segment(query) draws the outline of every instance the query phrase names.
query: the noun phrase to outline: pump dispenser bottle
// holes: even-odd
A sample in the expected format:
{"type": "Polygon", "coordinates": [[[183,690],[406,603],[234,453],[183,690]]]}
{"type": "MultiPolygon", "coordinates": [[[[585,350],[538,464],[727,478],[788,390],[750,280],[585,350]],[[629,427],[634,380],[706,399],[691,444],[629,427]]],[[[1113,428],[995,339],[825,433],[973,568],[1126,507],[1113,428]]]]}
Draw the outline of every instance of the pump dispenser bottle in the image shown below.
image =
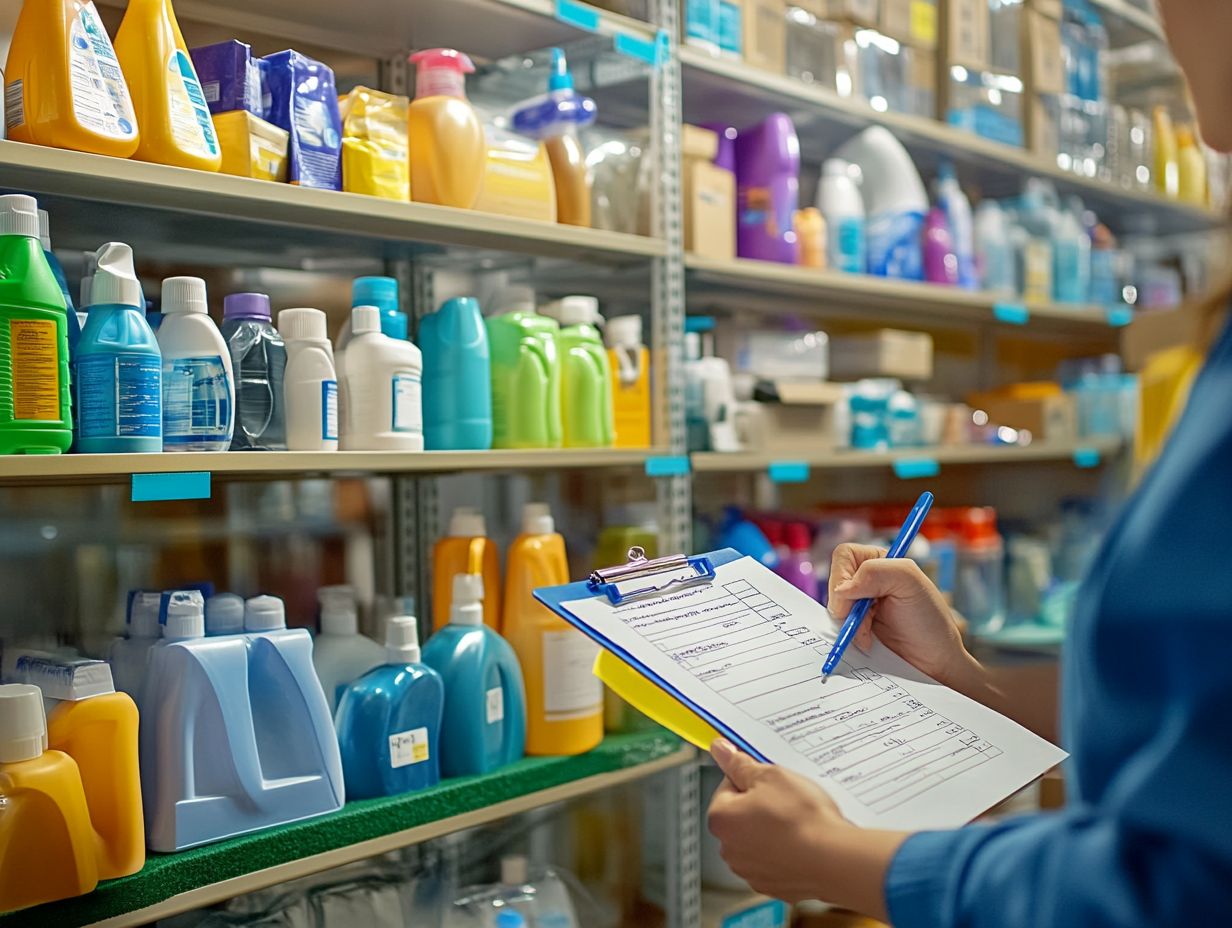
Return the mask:
{"type": "Polygon", "coordinates": [[[485,137],[481,121],[465,94],[465,76],[475,70],[469,57],[453,49],[438,48],[416,52],[409,60],[417,66],[416,95],[408,110],[411,181],[411,196],[414,201],[461,208],[472,208],[479,195],[486,158],[485,137]]]}

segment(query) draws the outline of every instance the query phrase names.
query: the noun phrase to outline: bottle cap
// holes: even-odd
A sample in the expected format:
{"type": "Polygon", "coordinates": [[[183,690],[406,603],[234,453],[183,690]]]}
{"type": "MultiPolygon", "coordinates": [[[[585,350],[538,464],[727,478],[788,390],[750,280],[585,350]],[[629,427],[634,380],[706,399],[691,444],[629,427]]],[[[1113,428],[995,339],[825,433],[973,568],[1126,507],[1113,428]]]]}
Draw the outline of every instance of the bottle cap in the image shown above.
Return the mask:
{"type": "Polygon", "coordinates": [[[194,590],[172,590],[162,594],[160,609],[160,621],[163,637],[169,639],[184,639],[204,637],[205,631],[204,608],[204,598],[201,592],[194,590]]]}
{"type": "Polygon", "coordinates": [[[277,328],[279,332],[287,342],[296,340],[320,342],[328,342],[326,313],[318,309],[304,307],[283,309],[278,313],[277,328]]]}
{"type": "Polygon", "coordinates": [[[169,277],[162,282],[161,293],[161,310],[165,315],[181,313],[207,314],[208,310],[206,288],[206,284],[201,278],[185,276],[169,277]]]}
{"type": "Polygon", "coordinates": [[[421,651],[419,644],[417,619],[407,615],[398,615],[390,618],[387,623],[385,637],[387,663],[420,663],[421,651]]]}
{"type": "Polygon", "coordinates": [[[563,49],[554,46],[551,50],[551,60],[548,87],[549,91],[564,90],[572,90],[574,86],[572,77],[569,71],[566,57],[563,49]]]}
{"type": "Polygon", "coordinates": [[[0,684],[0,763],[13,763],[38,758],[47,749],[46,720],[42,695],[38,687],[30,684],[0,684]]]}
{"type": "Polygon", "coordinates": [[[357,306],[352,309],[352,336],[370,333],[377,333],[381,332],[380,317],[380,311],[374,306],[357,306]]]}
{"type": "Polygon", "coordinates": [[[641,317],[637,315],[625,315],[607,319],[604,335],[607,347],[612,348],[624,347],[631,348],[638,348],[642,346],[643,330],[643,322],[641,317]]]}
{"type": "Polygon", "coordinates": [[[436,48],[413,53],[408,60],[417,66],[416,83],[416,99],[438,96],[449,96],[465,99],[465,75],[474,72],[474,64],[468,56],[454,49],[436,48]]]}
{"type": "Polygon", "coordinates": [[[97,265],[92,280],[89,305],[118,305],[134,307],[144,310],[145,300],[140,283],[134,271],[132,249],[128,244],[112,242],[103,245],[96,251],[97,265]]]}
{"type": "Polygon", "coordinates": [[[37,209],[39,224],[39,238],[42,249],[46,252],[51,252],[51,243],[49,229],[49,215],[47,211],[43,209],[37,209]]]}
{"type": "Polygon", "coordinates": [[[12,194],[0,196],[0,235],[9,236],[21,236],[39,239],[40,235],[39,213],[36,199],[26,195],[12,194]]]}
{"type": "Polygon", "coordinates": [[[161,636],[160,617],[161,591],[131,590],[128,595],[126,618],[126,636],[131,639],[138,638],[156,638],[161,636]]]}
{"type": "Polygon", "coordinates": [[[810,530],[804,522],[792,522],[787,525],[785,531],[785,540],[788,548],[794,552],[803,552],[809,549],[811,543],[810,530]]]}
{"type": "Polygon", "coordinates": [[[962,544],[970,546],[976,546],[992,544],[1000,539],[996,522],[996,510],[992,507],[969,507],[961,511],[960,532],[962,544]]]}
{"type": "Polygon", "coordinates": [[[481,574],[459,573],[454,576],[450,620],[450,624],[467,625],[481,625],[483,621],[483,603],[484,593],[483,578],[481,574]]]}
{"type": "Polygon", "coordinates": [[[571,295],[545,305],[539,312],[560,322],[562,326],[585,325],[602,325],[603,319],[599,312],[599,301],[593,296],[571,295]]]}
{"type": "Polygon", "coordinates": [[[80,659],[63,660],[52,657],[25,655],[18,659],[15,677],[23,682],[37,686],[45,699],[65,701],[76,701],[115,692],[110,665],[104,660],[80,659]]]}
{"type": "Polygon", "coordinates": [[[322,634],[333,635],[358,635],[358,611],[355,590],[349,584],[320,587],[317,594],[320,612],[320,628],[322,634]]]}
{"type": "Polygon", "coordinates": [[[555,532],[555,524],[548,504],[539,502],[528,502],[523,506],[522,530],[524,534],[534,535],[551,534],[555,532]]]}
{"type": "Polygon", "coordinates": [[[249,319],[269,321],[271,317],[270,299],[266,294],[251,292],[245,292],[227,295],[223,300],[224,319],[249,319]]]}
{"type": "Polygon", "coordinates": [[[503,909],[497,914],[496,921],[496,928],[526,928],[527,923],[524,916],[515,910],[509,909],[503,909]]]}
{"type": "Polygon", "coordinates": [[[484,515],[476,507],[462,506],[456,508],[452,514],[449,526],[449,536],[465,538],[486,537],[486,521],[484,515]]]}
{"type": "Polygon", "coordinates": [[[371,305],[383,311],[390,312],[399,310],[399,291],[398,282],[395,278],[382,276],[366,276],[354,279],[352,286],[352,306],[371,305]]]}
{"type": "Polygon", "coordinates": [[[244,628],[246,632],[263,632],[284,629],[286,625],[285,606],[280,598],[267,595],[262,595],[248,599],[245,604],[244,619],[244,628]]]}
{"type": "Polygon", "coordinates": [[[212,636],[239,634],[244,631],[245,602],[241,596],[231,593],[221,593],[208,598],[205,604],[205,626],[206,634],[212,636]]]}
{"type": "Polygon", "coordinates": [[[515,312],[528,312],[533,313],[537,311],[536,297],[533,288],[523,285],[509,285],[500,290],[493,301],[495,308],[495,313],[500,314],[515,312]]]}
{"type": "Polygon", "coordinates": [[[382,333],[391,338],[404,341],[409,339],[409,326],[407,314],[400,312],[381,312],[380,323],[382,333]]]}
{"type": "Polygon", "coordinates": [[[529,865],[527,857],[520,855],[505,855],[500,860],[500,882],[506,885],[521,885],[527,883],[529,879],[529,865]]]}

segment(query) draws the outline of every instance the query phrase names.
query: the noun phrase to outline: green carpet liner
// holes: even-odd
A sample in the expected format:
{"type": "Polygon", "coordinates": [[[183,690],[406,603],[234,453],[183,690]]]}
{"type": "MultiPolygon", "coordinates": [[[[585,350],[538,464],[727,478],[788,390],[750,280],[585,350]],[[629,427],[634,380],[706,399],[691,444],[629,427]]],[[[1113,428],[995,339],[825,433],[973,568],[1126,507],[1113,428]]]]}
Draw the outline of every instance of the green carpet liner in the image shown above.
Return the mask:
{"type": "Polygon", "coordinates": [[[174,854],[151,854],[142,870],[134,875],[100,883],[94,893],[0,916],[0,928],[27,926],[66,928],[86,925],[164,901],[172,896],[224,880],[468,812],[587,777],[634,767],[668,756],[680,749],[682,741],[665,731],[609,736],[595,750],[579,756],[528,758],[488,775],[447,780],[432,789],[400,796],[350,802],[336,813],[266,830],[174,854]]]}

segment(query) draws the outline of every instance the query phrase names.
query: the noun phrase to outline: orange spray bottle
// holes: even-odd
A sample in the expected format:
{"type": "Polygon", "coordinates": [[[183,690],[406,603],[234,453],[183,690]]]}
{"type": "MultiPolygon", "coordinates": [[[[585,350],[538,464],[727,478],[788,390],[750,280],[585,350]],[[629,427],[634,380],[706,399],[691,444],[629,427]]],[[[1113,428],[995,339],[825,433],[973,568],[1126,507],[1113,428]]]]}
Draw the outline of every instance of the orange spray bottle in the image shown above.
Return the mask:
{"type": "Polygon", "coordinates": [[[411,182],[411,199],[418,202],[470,209],[474,206],[480,192],[486,160],[485,136],[481,121],[465,95],[465,75],[475,70],[469,57],[453,49],[429,49],[412,54],[409,60],[417,66],[416,95],[408,110],[411,182]]]}

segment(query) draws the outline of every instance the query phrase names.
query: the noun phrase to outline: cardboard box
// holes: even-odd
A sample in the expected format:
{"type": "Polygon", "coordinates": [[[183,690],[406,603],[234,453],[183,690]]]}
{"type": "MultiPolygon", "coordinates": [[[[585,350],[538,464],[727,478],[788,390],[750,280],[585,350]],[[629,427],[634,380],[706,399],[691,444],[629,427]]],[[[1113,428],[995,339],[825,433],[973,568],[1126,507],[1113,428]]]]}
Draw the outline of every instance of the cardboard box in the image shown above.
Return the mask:
{"type": "Polygon", "coordinates": [[[1026,92],[1034,94],[1059,94],[1065,92],[1065,68],[1062,49],[1060,21],[1033,9],[1029,9],[1024,12],[1024,27],[1022,31],[1024,72],[1023,76],[1026,92]]]}
{"type": "Polygon", "coordinates": [[[907,79],[908,98],[905,112],[929,118],[938,118],[938,70],[936,53],[927,50],[911,47],[907,79]]]}
{"type": "Polygon", "coordinates": [[[880,32],[914,49],[934,51],[938,43],[938,9],[936,0],[881,0],[881,9],[877,27],[880,32]]]}
{"type": "Polygon", "coordinates": [[[880,6],[886,0],[793,0],[793,5],[805,10],[824,20],[849,23],[874,28],[878,27],[880,15],[880,6]]]}
{"type": "Polygon", "coordinates": [[[942,53],[943,65],[947,69],[958,65],[973,70],[981,70],[988,67],[990,53],[989,18],[987,0],[944,0],[942,11],[942,53]]]}
{"type": "Polygon", "coordinates": [[[791,917],[790,907],[784,902],[748,892],[732,892],[712,890],[704,890],[702,894],[702,928],[788,928],[791,917]]]}
{"type": "Polygon", "coordinates": [[[1056,156],[1060,148],[1060,123],[1059,102],[1057,97],[1029,94],[1024,101],[1024,116],[1026,144],[1029,150],[1044,157],[1051,162],[1056,156]]]}
{"type": "Polygon", "coordinates": [[[684,246],[686,251],[704,257],[720,260],[733,259],[736,253],[736,186],[734,174],[712,164],[719,145],[716,132],[685,124],[682,134],[682,181],[684,205],[684,246]]]}
{"type": "Polygon", "coordinates": [[[831,376],[838,380],[855,380],[868,377],[888,377],[911,381],[927,381],[933,376],[933,339],[927,333],[890,329],[881,329],[871,333],[831,337],[830,364],[831,376]]]}
{"type": "Polygon", "coordinates": [[[843,386],[834,383],[798,381],[774,381],[774,386],[780,401],[749,404],[757,408],[760,421],[754,432],[759,432],[757,440],[748,450],[762,450],[773,453],[796,453],[823,452],[835,449],[835,408],[844,398],[843,386]]]}
{"type": "Polygon", "coordinates": [[[222,160],[220,172],[237,176],[248,177],[278,182],[287,182],[289,133],[253,115],[245,109],[218,114],[212,117],[220,145],[222,160]]]}
{"type": "Polygon", "coordinates": [[[746,63],[776,73],[784,73],[786,60],[786,15],[787,5],[785,0],[743,0],[743,55],[746,63]]]}
{"type": "Polygon", "coordinates": [[[1053,442],[1074,441],[1077,437],[1077,415],[1073,396],[1059,391],[1051,395],[1029,398],[1018,398],[997,393],[968,395],[968,404],[987,413],[991,424],[1007,426],[1016,429],[1029,431],[1035,440],[1053,442]]]}

